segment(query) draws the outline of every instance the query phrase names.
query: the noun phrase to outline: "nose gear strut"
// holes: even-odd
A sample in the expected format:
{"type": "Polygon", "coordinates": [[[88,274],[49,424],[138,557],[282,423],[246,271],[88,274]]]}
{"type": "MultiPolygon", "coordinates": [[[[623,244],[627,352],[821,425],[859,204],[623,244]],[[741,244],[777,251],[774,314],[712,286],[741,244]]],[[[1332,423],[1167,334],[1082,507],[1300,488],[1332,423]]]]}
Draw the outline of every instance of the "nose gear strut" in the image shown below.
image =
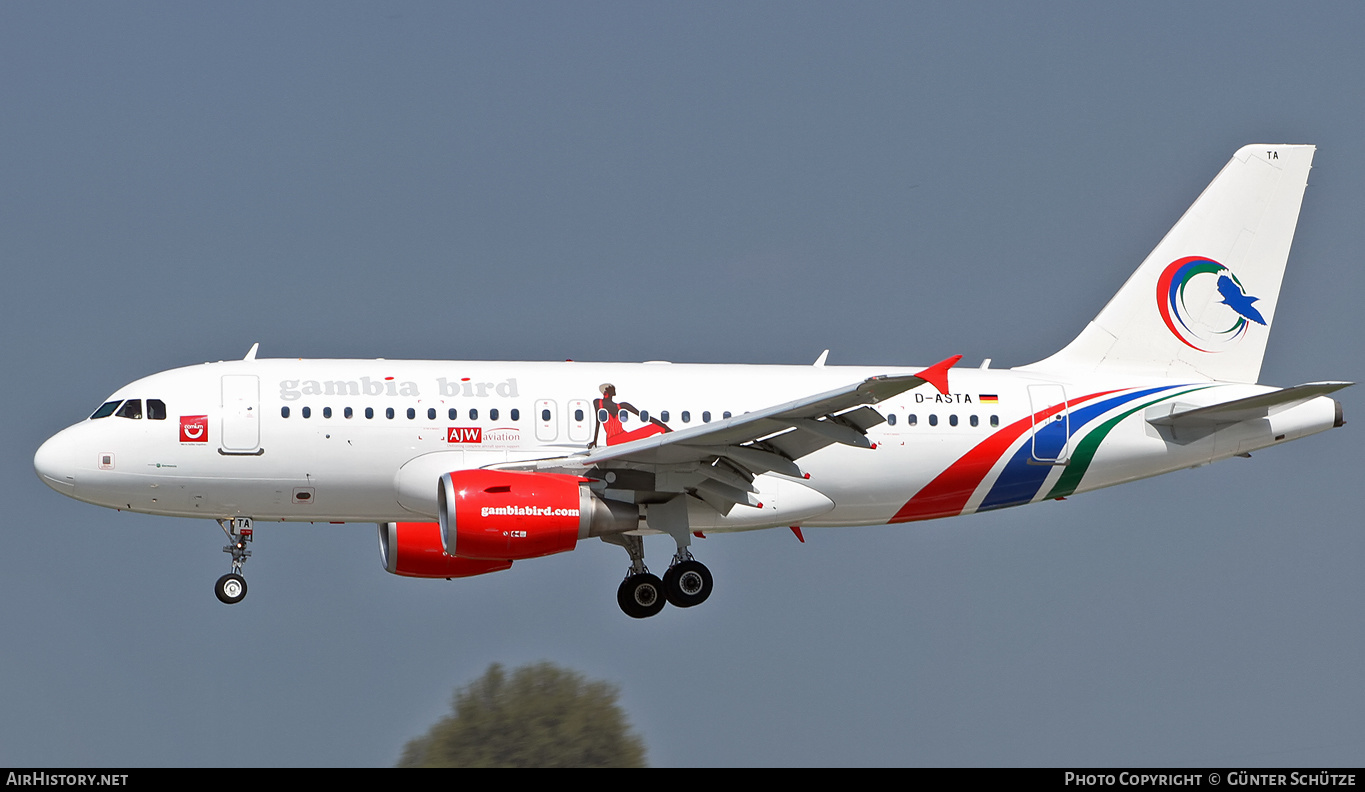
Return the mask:
{"type": "Polygon", "coordinates": [[[241,573],[244,562],[253,553],[245,547],[253,540],[252,520],[248,517],[235,517],[230,520],[218,519],[218,523],[228,537],[230,543],[223,548],[223,552],[230,553],[232,560],[232,571],[218,579],[215,585],[215,594],[220,601],[226,604],[234,604],[241,601],[247,593],[247,584],[241,573]]]}

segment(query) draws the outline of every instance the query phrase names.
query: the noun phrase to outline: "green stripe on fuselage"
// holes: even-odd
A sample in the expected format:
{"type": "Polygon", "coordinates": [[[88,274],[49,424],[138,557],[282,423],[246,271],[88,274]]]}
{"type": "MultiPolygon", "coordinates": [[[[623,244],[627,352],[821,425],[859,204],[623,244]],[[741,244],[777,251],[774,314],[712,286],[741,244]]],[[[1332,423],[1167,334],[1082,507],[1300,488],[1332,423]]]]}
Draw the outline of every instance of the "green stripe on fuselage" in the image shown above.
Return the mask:
{"type": "Polygon", "coordinates": [[[1201,386],[1160,397],[1136,406],[1105,422],[1082,438],[1063,473],[1045,499],[1051,499],[1072,495],[1079,485],[1101,443],[1110,432],[1127,417],[1156,403],[1213,386],[1201,386]]]}

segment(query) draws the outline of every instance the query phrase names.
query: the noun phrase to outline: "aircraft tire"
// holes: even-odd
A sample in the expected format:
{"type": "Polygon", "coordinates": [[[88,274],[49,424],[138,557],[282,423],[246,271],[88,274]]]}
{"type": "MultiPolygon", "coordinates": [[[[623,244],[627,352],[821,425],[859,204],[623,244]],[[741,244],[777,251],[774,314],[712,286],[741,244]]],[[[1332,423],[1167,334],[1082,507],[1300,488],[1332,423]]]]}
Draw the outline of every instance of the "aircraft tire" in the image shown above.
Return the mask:
{"type": "Polygon", "coordinates": [[[230,573],[219,578],[215,585],[215,593],[218,599],[225,604],[234,604],[241,601],[245,597],[247,590],[247,585],[245,580],[242,576],[235,573],[230,573]]]}
{"type": "Polygon", "coordinates": [[[638,619],[653,616],[660,612],[666,603],[665,588],[661,580],[649,572],[628,576],[618,589],[618,604],[626,615],[638,619]]]}
{"type": "Polygon", "coordinates": [[[666,572],[663,579],[664,591],[669,603],[681,609],[701,604],[710,596],[713,586],[713,578],[707,567],[696,560],[687,560],[674,565],[666,572]]]}

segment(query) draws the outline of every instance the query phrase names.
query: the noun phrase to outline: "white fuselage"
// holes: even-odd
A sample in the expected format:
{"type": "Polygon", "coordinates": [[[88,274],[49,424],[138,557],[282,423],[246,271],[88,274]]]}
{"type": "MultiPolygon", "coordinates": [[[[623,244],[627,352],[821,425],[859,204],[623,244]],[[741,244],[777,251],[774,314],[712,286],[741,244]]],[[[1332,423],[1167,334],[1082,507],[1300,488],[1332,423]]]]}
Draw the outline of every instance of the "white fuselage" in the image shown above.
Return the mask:
{"type": "MultiPolygon", "coordinates": [[[[34,463],[44,482],[64,495],[102,506],[152,514],[219,519],[241,516],[262,520],[368,522],[436,520],[438,478],[444,472],[574,454],[649,426],[640,413],[677,431],[851,384],[869,376],[913,373],[916,369],[647,363],[513,362],[255,359],[204,364],[160,373],[133,382],[111,395],[108,402],[164,403],[164,417],[111,415],[79,422],[54,436],[39,450],[34,463]],[[598,421],[603,384],[615,385],[616,420],[598,421]]],[[[845,526],[929,519],[1054,498],[1214,461],[1331,428],[1337,411],[1332,398],[1320,397],[1265,418],[1237,423],[1190,440],[1169,435],[1145,420],[1152,409],[1211,405],[1275,390],[1264,386],[1169,380],[1061,382],[1030,371],[951,369],[947,394],[922,384],[874,407],[888,420],[867,430],[871,450],[836,443],[797,460],[804,477],[765,473],[757,483],[763,507],[737,506],[727,515],[693,509],[694,528],[723,531],[799,524],[845,526]]]]}

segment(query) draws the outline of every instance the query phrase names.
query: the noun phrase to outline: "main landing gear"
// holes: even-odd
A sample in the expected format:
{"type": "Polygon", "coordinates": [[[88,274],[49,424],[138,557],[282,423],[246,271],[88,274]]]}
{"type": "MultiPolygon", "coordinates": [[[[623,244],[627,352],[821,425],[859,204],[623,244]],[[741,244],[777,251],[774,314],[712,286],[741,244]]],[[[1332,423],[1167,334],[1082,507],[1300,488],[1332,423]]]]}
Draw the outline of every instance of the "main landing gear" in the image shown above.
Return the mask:
{"type": "Polygon", "coordinates": [[[662,579],[648,571],[644,563],[642,537],[622,534],[611,542],[623,546],[631,557],[631,566],[617,593],[618,604],[624,613],[633,618],[646,618],[658,614],[667,603],[680,608],[688,608],[704,602],[710,595],[713,588],[713,578],[706,566],[695,560],[685,546],[680,548],[662,579]]]}
{"type": "Polygon", "coordinates": [[[232,571],[218,579],[215,585],[215,594],[220,601],[226,604],[234,604],[241,601],[247,593],[247,584],[241,573],[244,562],[251,555],[251,551],[246,549],[246,545],[253,540],[253,532],[251,518],[240,517],[229,520],[219,519],[218,523],[229,539],[229,544],[222,549],[232,556],[232,571]]]}
{"type": "Polygon", "coordinates": [[[707,567],[694,559],[689,551],[683,550],[674,557],[672,564],[663,577],[663,585],[668,602],[676,607],[687,608],[700,604],[708,598],[713,588],[712,576],[707,567]]]}

